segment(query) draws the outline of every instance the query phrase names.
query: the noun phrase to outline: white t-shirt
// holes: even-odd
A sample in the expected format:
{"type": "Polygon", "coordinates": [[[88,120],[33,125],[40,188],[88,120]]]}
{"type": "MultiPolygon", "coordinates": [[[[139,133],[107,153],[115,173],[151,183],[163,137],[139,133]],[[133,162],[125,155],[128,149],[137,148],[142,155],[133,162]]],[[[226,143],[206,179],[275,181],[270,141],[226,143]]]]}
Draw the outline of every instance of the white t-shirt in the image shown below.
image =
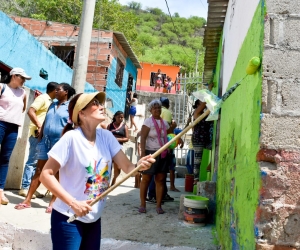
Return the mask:
{"type": "MultiPolygon", "coordinates": [[[[96,140],[94,146],[88,143],[80,128],[67,132],[53,147],[49,152],[48,156],[53,158],[60,164],[59,179],[60,183],[65,190],[77,200],[81,201],[95,198],[105,191],[109,187],[111,172],[112,158],[121,150],[121,146],[117,140],[109,130],[97,129],[96,136],[96,140]]],[[[79,217],[78,220],[87,223],[93,222],[99,219],[105,204],[106,198],[105,198],[92,206],[93,210],[83,217],[79,217]]],[[[67,216],[70,216],[74,214],[73,210],[69,213],[66,211],[69,209],[68,205],[57,198],[53,206],[55,210],[67,216]]]]}
{"type": "MultiPolygon", "coordinates": [[[[151,129],[150,130],[148,135],[146,141],[145,149],[155,151],[161,148],[161,146],[158,141],[157,130],[156,132],[155,126],[152,120],[152,117],[150,117],[146,119],[145,120],[143,124],[144,125],[151,129]]],[[[158,127],[161,132],[161,141],[163,144],[163,146],[166,142],[164,141],[165,135],[165,133],[162,128],[162,124],[161,124],[160,120],[156,120],[158,127]]],[[[168,130],[169,126],[169,125],[165,120],[161,120],[164,122],[166,130],[168,130]]]]}

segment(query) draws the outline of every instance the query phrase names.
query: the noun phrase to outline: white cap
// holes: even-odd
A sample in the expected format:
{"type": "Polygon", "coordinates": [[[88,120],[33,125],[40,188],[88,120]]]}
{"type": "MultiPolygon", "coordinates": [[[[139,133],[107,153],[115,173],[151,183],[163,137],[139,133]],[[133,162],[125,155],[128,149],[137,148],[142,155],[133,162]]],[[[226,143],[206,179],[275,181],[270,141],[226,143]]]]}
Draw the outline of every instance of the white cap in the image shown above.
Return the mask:
{"type": "Polygon", "coordinates": [[[31,80],[31,77],[26,74],[24,69],[20,68],[14,68],[10,71],[10,75],[17,75],[15,74],[23,76],[25,79],[30,80],[31,80]]]}

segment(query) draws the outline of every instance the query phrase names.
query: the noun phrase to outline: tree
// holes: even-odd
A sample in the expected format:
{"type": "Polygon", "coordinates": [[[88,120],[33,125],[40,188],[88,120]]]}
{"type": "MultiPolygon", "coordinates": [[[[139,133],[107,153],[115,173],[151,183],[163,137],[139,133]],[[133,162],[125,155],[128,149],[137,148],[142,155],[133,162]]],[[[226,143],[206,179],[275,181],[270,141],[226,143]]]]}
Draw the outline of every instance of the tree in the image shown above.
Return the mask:
{"type": "Polygon", "coordinates": [[[128,3],[128,6],[129,8],[134,10],[137,11],[141,10],[142,6],[143,5],[139,2],[132,1],[128,3]]]}

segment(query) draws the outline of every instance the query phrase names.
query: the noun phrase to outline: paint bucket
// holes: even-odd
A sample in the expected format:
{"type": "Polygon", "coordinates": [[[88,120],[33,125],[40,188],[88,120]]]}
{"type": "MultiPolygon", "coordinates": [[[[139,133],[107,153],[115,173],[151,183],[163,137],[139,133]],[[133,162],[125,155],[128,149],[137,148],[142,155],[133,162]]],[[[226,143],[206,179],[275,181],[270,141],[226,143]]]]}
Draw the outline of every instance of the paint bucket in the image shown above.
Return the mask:
{"type": "Polygon", "coordinates": [[[188,192],[193,192],[194,180],[194,175],[192,174],[185,174],[185,191],[188,192]]]}
{"type": "Polygon", "coordinates": [[[184,217],[187,222],[192,223],[205,223],[207,218],[208,212],[208,203],[209,199],[205,197],[195,195],[191,195],[189,196],[185,196],[184,199],[184,217]]]}

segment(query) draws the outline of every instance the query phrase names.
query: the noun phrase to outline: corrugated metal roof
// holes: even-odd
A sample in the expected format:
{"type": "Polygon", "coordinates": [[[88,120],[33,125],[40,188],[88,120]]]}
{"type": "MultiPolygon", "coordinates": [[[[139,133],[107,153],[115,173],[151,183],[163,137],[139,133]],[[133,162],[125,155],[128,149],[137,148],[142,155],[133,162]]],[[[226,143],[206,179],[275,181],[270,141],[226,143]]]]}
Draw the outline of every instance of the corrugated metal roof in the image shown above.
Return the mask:
{"type": "Polygon", "coordinates": [[[203,46],[206,47],[204,61],[203,82],[210,82],[212,79],[216,65],[218,56],[220,38],[221,38],[223,28],[227,10],[229,0],[208,0],[208,12],[207,23],[205,29],[204,35],[203,46]]]}
{"type": "Polygon", "coordinates": [[[137,56],[135,54],[132,49],[123,33],[119,32],[117,32],[113,31],[113,33],[116,37],[119,42],[122,46],[124,50],[133,63],[137,68],[142,68],[139,61],[138,60],[137,56]]]}

